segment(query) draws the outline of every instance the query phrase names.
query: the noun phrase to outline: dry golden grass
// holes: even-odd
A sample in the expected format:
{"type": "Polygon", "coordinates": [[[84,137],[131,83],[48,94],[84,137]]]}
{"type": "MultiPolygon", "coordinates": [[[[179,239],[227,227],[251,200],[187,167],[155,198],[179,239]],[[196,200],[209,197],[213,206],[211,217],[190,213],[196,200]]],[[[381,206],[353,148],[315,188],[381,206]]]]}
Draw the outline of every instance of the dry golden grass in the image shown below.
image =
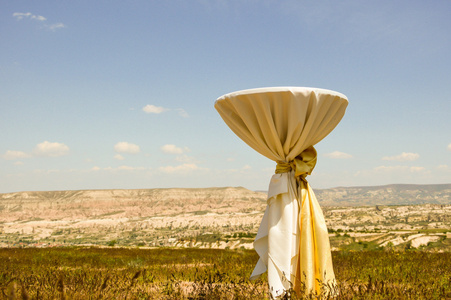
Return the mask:
{"type": "MultiPolygon", "coordinates": [[[[257,260],[257,256],[254,251],[245,250],[193,249],[181,249],[159,248],[155,249],[97,248],[59,248],[29,249],[0,249],[0,299],[269,299],[266,276],[257,281],[249,281],[248,278],[257,260]]],[[[333,252],[334,267],[337,278],[339,295],[336,299],[451,299],[451,253],[433,253],[414,251],[397,252],[377,251],[360,251],[356,252],[333,252]]],[[[328,299],[323,295],[298,296],[292,293],[284,295],[282,299],[328,299]]]]}

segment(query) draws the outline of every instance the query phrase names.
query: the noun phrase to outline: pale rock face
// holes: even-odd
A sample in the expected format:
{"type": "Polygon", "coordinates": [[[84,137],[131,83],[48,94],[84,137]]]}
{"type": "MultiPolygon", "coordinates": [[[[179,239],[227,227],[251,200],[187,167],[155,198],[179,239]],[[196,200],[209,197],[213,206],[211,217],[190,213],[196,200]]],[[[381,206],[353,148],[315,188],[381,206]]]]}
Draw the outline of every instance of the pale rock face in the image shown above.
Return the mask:
{"type": "Polygon", "coordinates": [[[426,245],[430,242],[434,242],[438,241],[440,237],[438,236],[421,236],[423,237],[419,237],[412,240],[412,247],[417,248],[423,245],[426,245]]]}
{"type": "Polygon", "coordinates": [[[73,220],[90,218],[103,215],[110,214],[113,219],[124,217],[130,218],[135,217],[151,217],[200,212],[233,213],[256,211],[263,211],[266,205],[266,193],[255,192],[242,188],[217,188],[195,189],[181,189],[121,190],[97,190],[75,191],[36,192],[0,194],[0,216],[2,220],[9,222],[20,219],[30,219],[35,218],[44,219],[73,220]]]}
{"type": "MultiPolygon", "coordinates": [[[[191,189],[185,188],[162,189],[114,190],[97,190],[34,192],[24,192],[0,194],[0,246],[10,246],[24,240],[44,244],[56,244],[93,243],[104,246],[111,240],[127,241],[126,245],[135,245],[139,243],[154,246],[241,248],[252,248],[252,242],[261,221],[266,205],[267,195],[263,192],[251,191],[241,187],[191,189]]],[[[393,245],[403,245],[410,241],[413,248],[436,241],[442,236],[418,234],[419,230],[427,224],[426,228],[445,229],[451,226],[451,185],[410,186],[393,185],[381,187],[339,188],[315,191],[324,213],[328,228],[334,230],[353,231],[349,239],[353,238],[364,243],[376,241],[380,246],[393,245]],[[429,201],[436,204],[397,206],[401,202],[417,204],[429,201]]]]}
{"type": "MultiPolygon", "coordinates": [[[[98,242],[104,244],[111,240],[117,239],[122,240],[126,239],[131,243],[145,240],[147,244],[169,246],[176,246],[193,243],[190,239],[194,236],[212,231],[247,232],[256,231],[261,220],[266,204],[266,193],[252,191],[239,187],[238,188],[170,189],[62,191],[50,192],[35,192],[0,194],[0,230],[0,234],[9,235],[7,246],[23,239],[37,241],[43,239],[48,245],[48,240],[56,242],[84,240],[88,243],[98,242]],[[179,240],[187,241],[182,244],[179,240]]],[[[198,242],[198,246],[207,247],[232,247],[225,242],[198,242]]],[[[252,241],[249,237],[244,243],[238,243],[236,247],[252,248],[252,241]]]]}

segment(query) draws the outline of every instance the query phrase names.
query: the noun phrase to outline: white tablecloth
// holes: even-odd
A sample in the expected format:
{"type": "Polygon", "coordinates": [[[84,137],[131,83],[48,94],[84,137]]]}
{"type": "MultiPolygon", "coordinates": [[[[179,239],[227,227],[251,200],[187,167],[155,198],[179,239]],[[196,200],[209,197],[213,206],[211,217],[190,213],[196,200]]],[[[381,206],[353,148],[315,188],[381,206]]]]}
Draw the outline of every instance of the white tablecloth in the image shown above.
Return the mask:
{"type": "MultiPolygon", "coordinates": [[[[251,276],[253,280],[267,270],[270,290],[274,297],[280,295],[292,286],[296,291],[313,292],[320,292],[321,287],[319,282],[334,285],[335,277],[333,270],[328,234],[322,211],[312,190],[305,179],[306,174],[296,179],[294,170],[273,175],[269,184],[268,197],[268,204],[255,241],[254,246],[260,258],[251,276]]],[[[215,107],[225,122],[233,132],[257,152],[278,163],[290,163],[309,151],[315,151],[309,148],[319,142],[335,128],[344,115],[348,102],[347,97],[337,92],[316,88],[284,87],[245,90],[224,95],[217,99],[215,107]]]]}

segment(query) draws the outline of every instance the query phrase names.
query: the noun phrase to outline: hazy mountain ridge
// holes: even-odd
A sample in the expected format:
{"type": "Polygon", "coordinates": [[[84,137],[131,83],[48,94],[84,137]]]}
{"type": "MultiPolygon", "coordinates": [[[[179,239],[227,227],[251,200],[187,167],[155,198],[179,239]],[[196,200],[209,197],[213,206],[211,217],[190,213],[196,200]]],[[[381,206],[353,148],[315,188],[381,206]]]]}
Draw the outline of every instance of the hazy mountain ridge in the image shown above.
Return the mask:
{"type": "MultiPolygon", "coordinates": [[[[185,188],[161,189],[58,191],[48,192],[24,192],[0,194],[0,247],[95,245],[151,246],[251,248],[266,206],[267,193],[247,190],[241,187],[191,189],[185,188]]],[[[451,223],[451,184],[419,186],[407,185],[395,185],[372,187],[335,188],[315,191],[324,213],[329,231],[346,232],[346,236],[337,233],[331,235],[331,245],[336,249],[357,249],[361,247],[384,247],[388,245],[399,247],[417,247],[431,243],[435,248],[447,251],[451,250],[451,240],[447,233],[451,223]],[[432,204],[417,205],[427,202],[432,204]]]]}
{"type": "Polygon", "coordinates": [[[30,219],[34,218],[47,219],[82,219],[114,214],[115,218],[124,217],[159,216],[182,214],[189,212],[209,212],[222,213],[239,212],[262,211],[266,205],[266,194],[251,191],[241,187],[233,188],[227,187],[225,188],[191,188],[149,189],[125,190],[94,190],[39,192],[23,192],[0,194],[0,216],[3,221],[11,221],[19,219],[30,219]]]}
{"type": "Polygon", "coordinates": [[[326,206],[363,206],[386,205],[407,205],[430,204],[451,204],[451,184],[418,185],[404,184],[390,184],[392,185],[376,186],[348,187],[341,187],[319,190],[314,191],[321,205],[326,206]]]}
{"type": "MultiPolygon", "coordinates": [[[[116,218],[120,217],[143,216],[157,216],[174,215],[186,213],[223,213],[263,211],[266,205],[266,193],[251,191],[242,187],[225,187],[221,188],[183,188],[95,190],[20,192],[0,194],[0,216],[3,221],[37,218],[46,219],[71,219],[114,214],[116,218]]],[[[315,193],[319,202],[323,206],[364,206],[387,205],[450,204],[451,204],[451,184],[419,185],[393,184],[394,185],[358,187],[340,187],[328,189],[316,189],[315,193]]]]}

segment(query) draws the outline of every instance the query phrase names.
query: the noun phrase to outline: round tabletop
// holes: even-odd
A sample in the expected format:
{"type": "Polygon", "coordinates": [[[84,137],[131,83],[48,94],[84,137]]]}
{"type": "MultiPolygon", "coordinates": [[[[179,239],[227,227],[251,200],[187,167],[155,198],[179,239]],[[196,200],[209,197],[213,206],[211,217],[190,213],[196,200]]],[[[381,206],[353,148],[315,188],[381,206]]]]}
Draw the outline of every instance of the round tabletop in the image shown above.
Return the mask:
{"type": "Polygon", "coordinates": [[[243,95],[247,95],[267,93],[271,93],[288,92],[306,94],[313,92],[316,94],[336,96],[347,100],[346,96],[338,92],[330,90],[318,88],[306,87],[266,87],[262,88],[258,88],[242,90],[226,94],[216,99],[219,100],[228,98],[232,98],[243,95]]]}

